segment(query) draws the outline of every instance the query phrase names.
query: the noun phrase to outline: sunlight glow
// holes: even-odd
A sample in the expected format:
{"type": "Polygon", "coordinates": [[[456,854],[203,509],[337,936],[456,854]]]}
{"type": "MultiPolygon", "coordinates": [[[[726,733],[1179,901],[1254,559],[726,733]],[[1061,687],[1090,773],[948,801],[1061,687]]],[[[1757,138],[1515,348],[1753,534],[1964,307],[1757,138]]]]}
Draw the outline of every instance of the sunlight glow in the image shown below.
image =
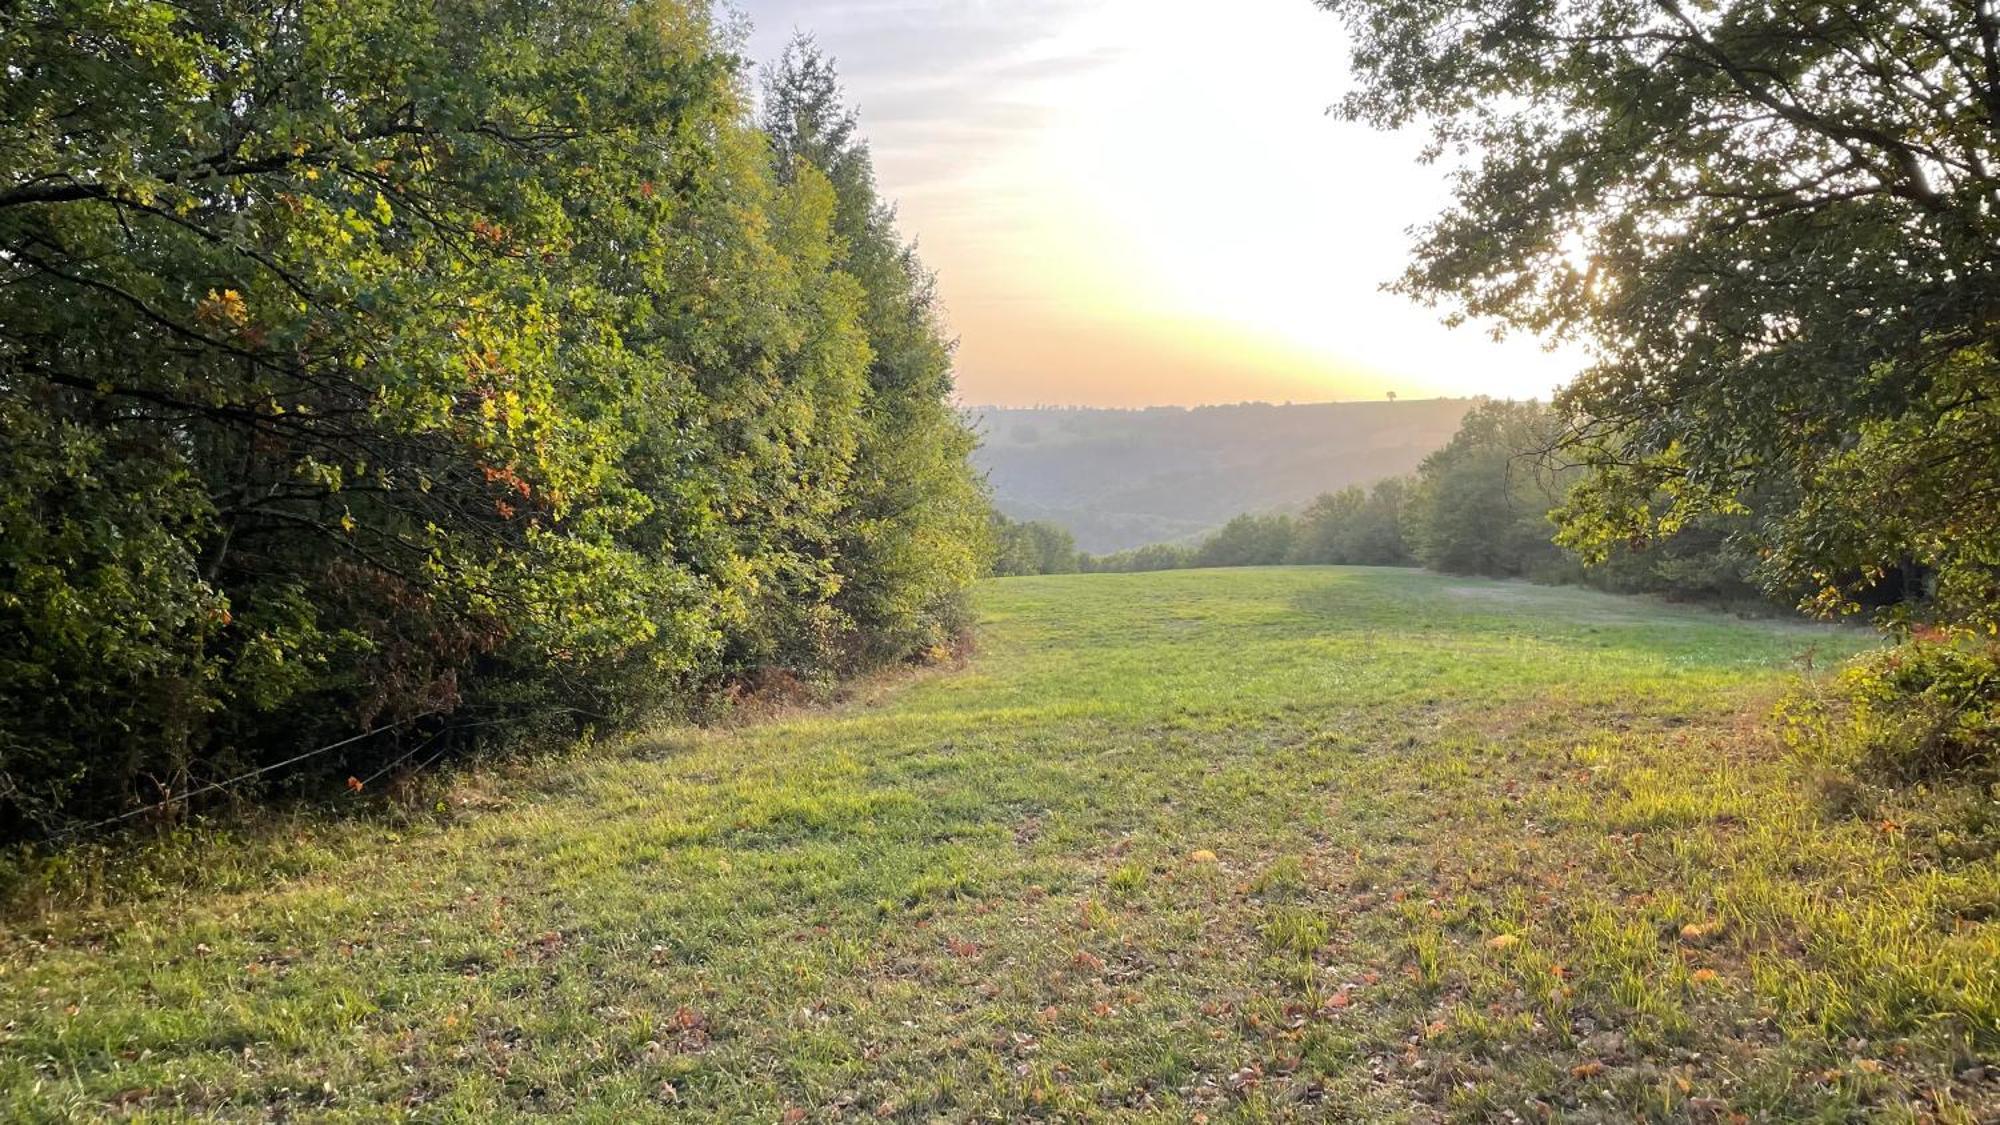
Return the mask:
{"type": "Polygon", "coordinates": [[[1541,397],[1581,366],[1574,353],[1549,353],[1531,339],[1494,342],[1482,327],[1446,328],[1437,313],[1379,288],[1402,273],[1415,227],[1448,202],[1444,170],[1419,164],[1420,139],[1343,124],[1324,112],[1343,90],[1345,49],[1339,24],[1305,0],[1021,0],[1009,5],[960,0],[746,0],[757,57],[773,57],[794,28],[812,31],[837,59],[876,152],[879,181],[940,279],[951,325],[960,337],[960,397],[969,403],[1128,405],[1481,394],[1541,397]]]}

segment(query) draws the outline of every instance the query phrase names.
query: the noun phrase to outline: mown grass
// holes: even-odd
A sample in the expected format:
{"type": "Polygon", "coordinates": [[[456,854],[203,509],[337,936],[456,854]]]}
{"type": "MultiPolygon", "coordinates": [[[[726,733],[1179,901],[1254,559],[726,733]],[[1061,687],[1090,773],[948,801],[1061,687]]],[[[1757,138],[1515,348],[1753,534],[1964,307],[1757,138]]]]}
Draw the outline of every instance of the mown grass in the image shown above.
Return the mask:
{"type": "Polygon", "coordinates": [[[1990,849],[1940,848],[1917,793],[1855,801],[1772,736],[1771,705],[1802,674],[1868,642],[1860,635],[1561,590],[1378,570],[1282,569],[1009,580],[982,589],[982,649],[970,665],[883,688],[852,704],[739,729],[667,732],[553,763],[464,777],[437,811],[409,822],[300,823],[214,848],[150,888],[103,891],[79,874],[16,912],[0,943],[0,1105],[9,1116],[475,1120],[556,1114],[582,1119],[895,1120],[1140,1117],[1167,1119],[1984,1120],[2000,1113],[2000,882],[1990,849]]]}

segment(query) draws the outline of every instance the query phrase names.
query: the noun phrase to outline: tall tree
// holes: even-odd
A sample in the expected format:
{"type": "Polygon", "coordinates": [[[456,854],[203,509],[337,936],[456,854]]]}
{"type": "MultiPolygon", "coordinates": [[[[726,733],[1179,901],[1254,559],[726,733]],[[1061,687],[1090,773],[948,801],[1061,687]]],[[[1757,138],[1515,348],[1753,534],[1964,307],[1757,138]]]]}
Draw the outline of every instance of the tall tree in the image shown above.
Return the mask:
{"type": "Polygon", "coordinates": [[[861,292],[860,322],[871,354],[853,483],[838,519],[839,594],[835,600],[864,659],[879,659],[916,646],[941,644],[965,624],[963,598],[967,582],[987,568],[991,547],[985,488],[968,464],[977,439],[953,405],[952,348],[940,319],[934,279],[897,231],[895,210],[878,196],[868,149],[841,91],[835,66],[808,37],[796,38],[765,77],[762,120],[780,182],[817,174],[831,185],[835,203],[832,225],[840,244],[832,266],[856,280],[861,292]]]}
{"type": "Polygon", "coordinates": [[[824,672],[847,650],[899,656],[940,636],[975,570],[985,511],[964,457],[971,443],[944,401],[950,370],[921,272],[880,231],[865,177],[797,161],[778,177],[702,0],[212,0],[27,0],[0,14],[7,73],[0,109],[0,831],[167,795],[322,744],[346,748],[313,764],[364,775],[452,733],[440,716],[476,712],[479,722],[622,722],[758,662],[824,672]]]}
{"type": "Polygon", "coordinates": [[[1554,578],[1563,568],[1567,558],[1553,543],[1548,513],[1570,484],[1569,473],[1551,467],[1537,455],[1547,449],[1556,419],[1548,406],[1534,402],[1489,401],[1474,408],[1450,443],[1424,460],[1407,503],[1407,531],[1415,555],[1425,566],[1448,573],[1519,577],[1554,578]]]}
{"type": "Polygon", "coordinates": [[[1596,471],[1566,510],[1566,540],[1594,554],[1670,532],[1704,513],[1731,513],[1753,497],[1766,504],[1770,581],[1809,584],[1824,609],[1848,609],[1892,567],[1936,574],[1939,612],[1975,627],[2000,626],[2000,209],[2000,10],[1989,0],[1903,0],[1862,6],[1799,0],[1560,0],[1499,4],[1462,0],[1320,0],[1350,26],[1359,87],[1343,104],[1347,116],[1390,128],[1428,121],[1436,157],[1458,166],[1455,206],[1425,230],[1403,288],[1472,316],[1591,345],[1596,361],[1558,401],[1571,423],[1565,442],[1596,471]]]}

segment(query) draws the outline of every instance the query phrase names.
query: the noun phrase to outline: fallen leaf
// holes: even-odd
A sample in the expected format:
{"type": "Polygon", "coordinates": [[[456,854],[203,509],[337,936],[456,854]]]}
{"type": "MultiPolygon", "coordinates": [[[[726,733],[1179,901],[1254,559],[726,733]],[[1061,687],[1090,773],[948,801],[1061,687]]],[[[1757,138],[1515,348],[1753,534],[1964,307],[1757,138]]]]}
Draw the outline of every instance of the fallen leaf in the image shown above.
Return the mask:
{"type": "Polygon", "coordinates": [[[1690,942],[1702,942],[1718,934],[1723,928],[1723,922],[1716,921],[1707,923],[1689,923],[1683,926],[1680,932],[1681,939],[1690,942]]]}
{"type": "Polygon", "coordinates": [[[1487,945],[1491,948],[1497,950],[1506,950],[1518,945],[1521,939],[1517,935],[1509,934],[1502,934],[1489,939],[1487,945]]]}
{"type": "Polygon", "coordinates": [[[1218,862],[1218,856],[1213,850],[1201,849],[1193,852],[1190,856],[1190,861],[1196,864],[1212,864],[1218,862]]]}
{"type": "Polygon", "coordinates": [[[1592,1060],[1571,1068],[1571,1073],[1574,1078],[1585,1079],[1595,1077],[1605,1071],[1606,1066],[1602,1061],[1592,1060]]]}

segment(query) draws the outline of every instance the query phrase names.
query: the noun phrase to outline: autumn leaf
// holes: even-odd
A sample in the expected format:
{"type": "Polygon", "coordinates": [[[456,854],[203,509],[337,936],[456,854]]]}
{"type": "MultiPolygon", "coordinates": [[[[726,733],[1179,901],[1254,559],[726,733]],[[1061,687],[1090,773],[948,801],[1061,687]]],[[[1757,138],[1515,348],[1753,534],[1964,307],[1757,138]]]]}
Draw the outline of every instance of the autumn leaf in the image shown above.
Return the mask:
{"type": "Polygon", "coordinates": [[[1601,1060],[1591,1060],[1570,1069],[1573,1077],[1579,1079],[1587,1079],[1595,1077],[1605,1072],[1606,1066],[1601,1060]]]}
{"type": "Polygon", "coordinates": [[[1704,923],[1689,923],[1683,926],[1680,932],[1681,939],[1691,943],[1698,943],[1703,942],[1719,934],[1724,929],[1724,924],[1719,921],[1704,923]]]}
{"type": "Polygon", "coordinates": [[[211,289],[206,298],[197,302],[195,314],[197,321],[208,326],[224,329],[240,329],[248,323],[249,317],[247,306],[238,290],[230,289],[218,291],[211,289]]]}
{"type": "Polygon", "coordinates": [[[1502,934],[1489,939],[1487,944],[1491,949],[1503,951],[1517,946],[1521,940],[1517,935],[1509,934],[1502,934]]]}

